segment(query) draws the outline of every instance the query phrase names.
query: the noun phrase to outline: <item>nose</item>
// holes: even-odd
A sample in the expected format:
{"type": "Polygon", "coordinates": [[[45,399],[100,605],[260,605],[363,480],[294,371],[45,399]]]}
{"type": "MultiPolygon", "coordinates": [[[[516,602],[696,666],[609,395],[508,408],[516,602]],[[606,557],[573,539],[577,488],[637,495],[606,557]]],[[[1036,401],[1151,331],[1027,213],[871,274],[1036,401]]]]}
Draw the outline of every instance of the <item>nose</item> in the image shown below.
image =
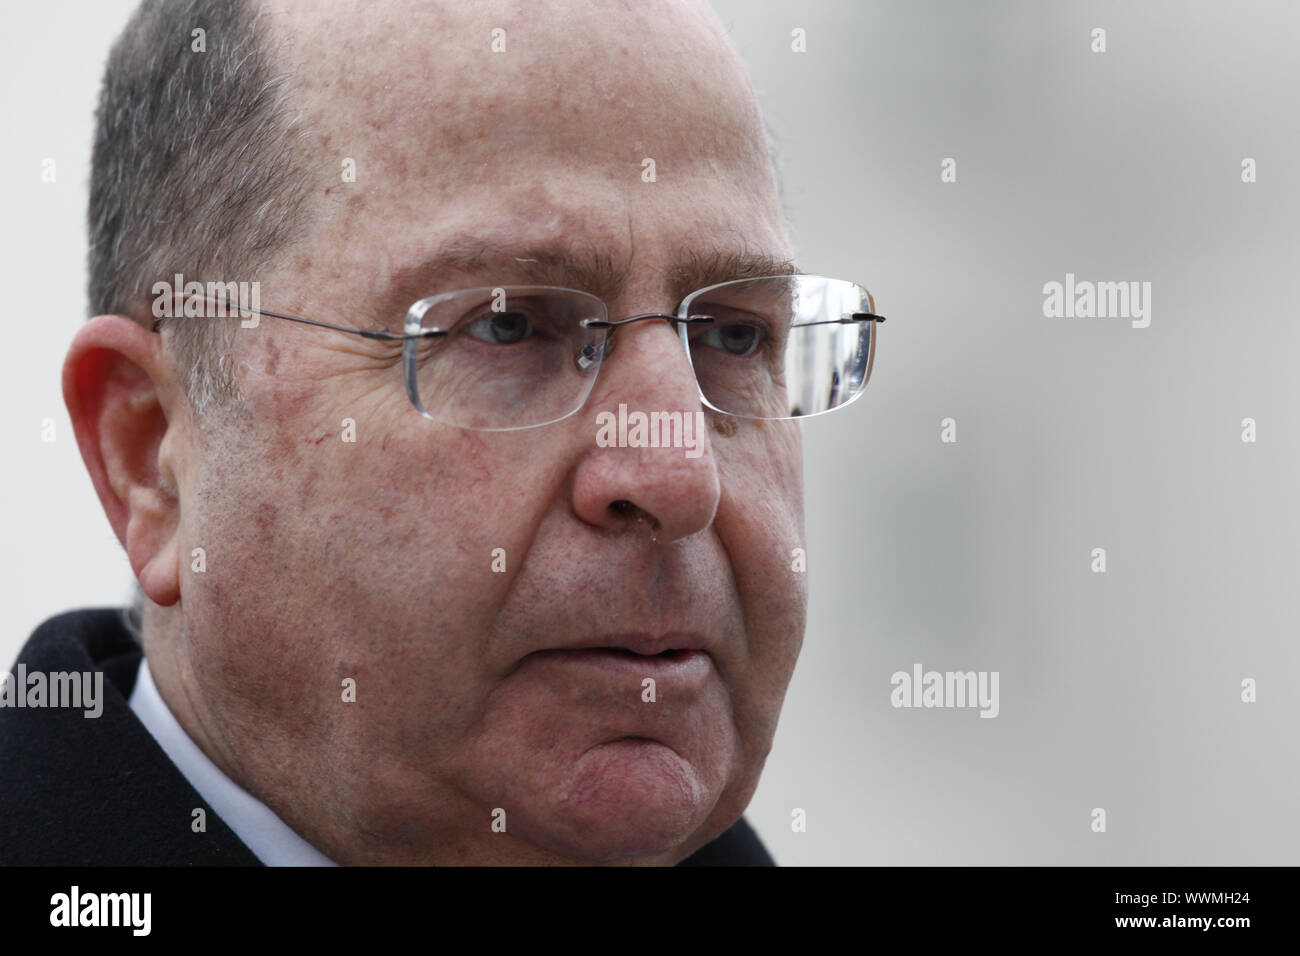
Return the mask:
{"type": "Polygon", "coordinates": [[[649,533],[662,545],[699,532],[711,525],[720,499],[720,481],[694,375],[674,325],[653,318],[616,329],[615,346],[604,360],[595,390],[581,416],[594,428],[592,445],[579,462],[573,484],[573,508],[578,517],[589,524],[610,531],[636,528],[649,533]]]}

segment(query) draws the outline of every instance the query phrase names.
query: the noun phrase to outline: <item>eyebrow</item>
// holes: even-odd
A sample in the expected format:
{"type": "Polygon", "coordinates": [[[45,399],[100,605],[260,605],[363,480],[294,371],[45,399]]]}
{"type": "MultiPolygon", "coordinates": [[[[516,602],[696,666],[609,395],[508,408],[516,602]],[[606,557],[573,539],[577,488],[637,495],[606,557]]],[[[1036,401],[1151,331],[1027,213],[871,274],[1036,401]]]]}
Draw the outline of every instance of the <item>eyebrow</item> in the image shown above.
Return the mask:
{"type": "MultiPolygon", "coordinates": [[[[473,288],[473,280],[491,280],[490,285],[547,285],[578,289],[610,302],[627,286],[628,274],[608,253],[595,248],[562,243],[509,245],[472,237],[456,237],[418,263],[396,269],[385,279],[385,287],[378,299],[383,316],[399,320],[409,306],[424,297],[461,288],[473,288]],[[446,283],[456,278],[463,281],[448,288],[446,283]]],[[[685,249],[665,274],[674,307],[691,292],[726,281],[773,275],[793,275],[801,272],[792,260],[751,251],[715,249],[685,249]]]]}

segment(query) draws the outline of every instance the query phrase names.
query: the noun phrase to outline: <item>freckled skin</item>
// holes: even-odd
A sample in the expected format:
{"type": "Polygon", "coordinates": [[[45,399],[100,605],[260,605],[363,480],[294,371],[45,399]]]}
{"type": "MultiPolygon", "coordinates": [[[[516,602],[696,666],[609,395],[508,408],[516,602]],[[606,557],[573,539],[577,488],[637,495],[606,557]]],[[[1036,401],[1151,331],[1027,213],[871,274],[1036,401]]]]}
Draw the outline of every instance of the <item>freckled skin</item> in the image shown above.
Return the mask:
{"type": "MultiPolygon", "coordinates": [[[[566,421],[529,431],[482,434],[422,420],[403,392],[397,351],[382,344],[267,318],[238,337],[237,368],[251,411],[197,427],[178,415],[166,451],[180,488],[178,554],[207,548],[207,574],[177,568],[180,599],[146,615],[147,653],[163,696],[208,755],[314,844],[340,863],[675,863],[718,835],[744,812],[759,778],[803,636],[806,596],[789,554],[803,543],[800,443],[792,423],[714,422],[702,457],[687,460],[680,449],[597,448],[598,411],[700,408],[681,342],[665,322],[625,327],[586,407],[566,421]],[[642,702],[640,682],[587,678],[529,655],[601,634],[684,630],[708,635],[713,668],[701,692],[688,697],[666,681],[655,704],[642,702]],[[657,542],[635,516],[611,506],[625,499],[658,521],[657,542]],[[356,679],[356,703],[341,702],[343,679],[356,679]],[[506,833],[491,831],[493,808],[506,810],[506,833]],[[355,420],[356,442],[342,441],[344,418],[355,420]],[[491,571],[496,548],[507,554],[505,573],[491,571]]],[[[307,123],[317,216],[299,244],[261,280],[264,306],[332,321],[360,313],[388,269],[428,254],[443,238],[469,229],[496,240],[582,238],[629,268],[631,280],[612,312],[672,311],[667,272],[691,246],[790,255],[756,106],[742,69],[706,7],[675,2],[620,4],[594,18],[585,4],[283,3],[275,5],[274,21],[307,123]],[[508,53],[488,53],[494,26],[507,29],[508,53]],[[357,159],[357,183],[339,182],[342,157],[357,159]],[[658,183],[641,181],[642,158],[656,158],[658,183]]]]}

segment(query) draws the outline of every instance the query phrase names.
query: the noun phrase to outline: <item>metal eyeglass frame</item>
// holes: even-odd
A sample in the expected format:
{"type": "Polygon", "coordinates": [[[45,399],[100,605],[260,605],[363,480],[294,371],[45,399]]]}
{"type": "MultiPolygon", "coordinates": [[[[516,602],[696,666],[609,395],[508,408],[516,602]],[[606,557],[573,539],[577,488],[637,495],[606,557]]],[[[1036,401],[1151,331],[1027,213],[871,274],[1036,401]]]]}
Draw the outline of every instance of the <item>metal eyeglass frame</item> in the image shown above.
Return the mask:
{"type": "MultiPolygon", "coordinates": [[[[420,399],[415,372],[416,350],[420,341],[447,337],[451,330],[436,328],[418,328],[424,314],[433,306],[463,294],[498,288],[509,289],[513,286],[489,287],[485,286],[447,292],[417,300],[407,311],[404,332],[356,329],[274,311],[222,303],[229,314],[250,313],[359,336],[368,339],[403,343],[404,382],[409,399],[422,416],[429,417],[420,399]]],[[[590,318],[579,320],[584,328],[604,330],[608,332],[600,347],[601,360],[613,350],[613,331],[630,324],[655,319],[663,319],[675,325],[694,374],[687,326],[712,324],[715,317],[699,314],[686,314],[685,304],[712,290],[739,282],[803,277],[829,279],[833,277],[797,273],[788,275],[763,276],[717,283],[692,292],[684,298],[676,314],[650,312],[637,314],[618,320],[590,318]]],[[[885,321],[887,317],[869,312],[853,312],[834,319],[799,325],[848,324],[885,321]]],[[[555,423],[576,414],[585,405],[585,401],[560,418],[535,424],[498,429],[479,429],[464,425],[452,426],[474,430],[505,431],[529,429],[555,423]]],[[[581,290],[554,286],[518,286],[530,289],[574,293],[601,301],[607,316],[609,307],[599,298],[581,290]]],[[[705,396],[697,378],[696,383],[699,400],[713,411],[734,417],[746,417],[717,408],[705,396]]],[[[841,405],[809,416],[792,416],[762,420],[781,421],[816,416],[845,406],[841,405]]],[[[149,330],[159,333],[165,320],[173,316],[156,317],[149,330]]],[[[215,301],[205,296],[203,300],[210,303],[215,301]]]]}

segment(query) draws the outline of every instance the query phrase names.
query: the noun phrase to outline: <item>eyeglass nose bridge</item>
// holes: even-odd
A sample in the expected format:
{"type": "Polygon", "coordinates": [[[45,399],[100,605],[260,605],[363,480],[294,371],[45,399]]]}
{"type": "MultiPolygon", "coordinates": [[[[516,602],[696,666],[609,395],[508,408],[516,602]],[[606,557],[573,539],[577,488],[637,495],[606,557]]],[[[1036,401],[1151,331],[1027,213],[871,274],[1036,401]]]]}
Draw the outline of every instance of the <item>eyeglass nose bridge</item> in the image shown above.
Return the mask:
{"type": "Polygon", "coordinates": [[[709,324],[715,321],[714,316],[702,315],[692,315],[684,317],[662,313],[645,313],[631,316],[620,320],[584,319],[580,322],[584,327],[598,329],[612,329],[636,322],[654,319],[664,319],[674,323],[683,324],[709,324]]]}
{"type": "Polygon", "coordinates": [[[660,319],[669,321],[679,330],[682,325],[701,325],[712,324],[715,320],[714,316],[695,314],[684,317],[663,313],[643,313],[616,320],[609,320],[589,318],[581,320],[581,325],[586,328],[611,330],[606,343],[605,352],[606,356],[613,351],[616,338],[612,331],[626,325],[647,320],[660,319]]]}

